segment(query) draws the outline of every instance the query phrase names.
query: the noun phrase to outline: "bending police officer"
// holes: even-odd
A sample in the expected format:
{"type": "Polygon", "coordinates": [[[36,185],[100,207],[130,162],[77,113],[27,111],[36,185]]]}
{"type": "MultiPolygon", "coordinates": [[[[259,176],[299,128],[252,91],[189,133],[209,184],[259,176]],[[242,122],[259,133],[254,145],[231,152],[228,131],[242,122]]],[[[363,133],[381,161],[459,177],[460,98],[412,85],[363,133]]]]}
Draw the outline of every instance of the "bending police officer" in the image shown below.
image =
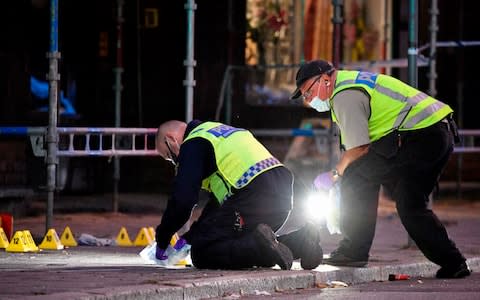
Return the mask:
{"type": "Polygon", "coordinates": [[[332,265],[361,267],[367,264],[375,230],[380,185],[396,203],[397,210],[403,225],[412,239],[427,258],[441,267],[435,275],[439,278],[461,278],[470,274],[465,258],[448,235],[446,230],[432,210],[428,206],[429,197],[452,152],[456,130],[452,117],[453,110],[446,104],[388,75],[359,71],[337,70],[327,61],[315,60],[302,65],[296,75],[296,88],[290,99],[303,99],[304,103],[320,112],[331,111],[331,117],[340,129],[342,145],[345,149],[339,162],[331,173],[322,174],[313,182],[319,186],[330,186],[338,177],[341,191],[341,229],[344,236],[337,249],[324,262],[332,265]]]}

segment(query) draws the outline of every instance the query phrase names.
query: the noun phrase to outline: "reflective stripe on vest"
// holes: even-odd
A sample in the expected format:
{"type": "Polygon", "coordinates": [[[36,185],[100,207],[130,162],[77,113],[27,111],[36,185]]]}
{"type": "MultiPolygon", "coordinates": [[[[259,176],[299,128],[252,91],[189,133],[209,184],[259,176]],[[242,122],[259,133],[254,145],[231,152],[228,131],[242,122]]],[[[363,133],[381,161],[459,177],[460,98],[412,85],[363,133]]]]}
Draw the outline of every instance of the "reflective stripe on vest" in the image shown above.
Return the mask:
{"type": "MultiPolygon", "coordinates": [[[[336,83],[332,96],[332,100],[335,94],[347,88],[362,88],[370,95],[370,99],[372,115],[369,120],[369,129],[371,142],[377,140],[389,132],[394,129],[405,130],[417,129],[427,127],[441,120],[453,111],[449,106],[419,91],[395,78],[385,75],[366,72],[350,71],[338,71],[336,83]],[[381,118],[373,113],[377,114],[381,113],[384,117],[381,118]],[[395,102],[388,104],[389,99],[395,102]]],[[[332,118],[334,114],[332,110],[332,118]]]]}
{"type": "Polygon", "coordinates": [[[247,170],[236,183],[236,188],[240,188],[246,185],[252,179],[257,175],[261,173],[265,170],[269,169],[272,167],[280,164],[280,161],[274,157],[270,157],[270,158],[265,159],[256,163],[247,170]]]}

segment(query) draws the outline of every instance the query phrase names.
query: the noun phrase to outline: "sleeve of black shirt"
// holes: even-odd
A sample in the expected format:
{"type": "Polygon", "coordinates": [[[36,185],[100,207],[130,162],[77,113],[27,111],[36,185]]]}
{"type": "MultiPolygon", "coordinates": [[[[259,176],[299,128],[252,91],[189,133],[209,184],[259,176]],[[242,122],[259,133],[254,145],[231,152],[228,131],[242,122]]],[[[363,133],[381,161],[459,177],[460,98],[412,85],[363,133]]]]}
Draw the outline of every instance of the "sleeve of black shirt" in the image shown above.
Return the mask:
{"type": "Polygon", "coordinates": [[[191,214],[192,209],[198,201],[202,180],[206,178],[213,173],[216,169],[215,159],[212,145],[206,140],[202,138],[194,138],[182,144],[180,151],[178,165],[178,171],[173,183],[173,192],[168,201],[167,207],[164,213],[160,224],[156,229],[156,238],[157,246],[163,249],[166,249],[173,235],[187,222],[191,214]]]}

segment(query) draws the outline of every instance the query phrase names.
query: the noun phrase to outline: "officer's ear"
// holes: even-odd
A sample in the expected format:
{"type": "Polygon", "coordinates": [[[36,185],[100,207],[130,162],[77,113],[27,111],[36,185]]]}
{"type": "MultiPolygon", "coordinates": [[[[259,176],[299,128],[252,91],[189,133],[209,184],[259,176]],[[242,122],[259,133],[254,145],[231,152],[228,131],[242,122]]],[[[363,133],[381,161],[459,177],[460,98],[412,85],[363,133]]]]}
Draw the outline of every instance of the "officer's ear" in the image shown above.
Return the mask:
{"type": "Polygon", "coordinates": [[[325,86],[329,87],[327,86],[330,86],[331,82],[331,76],[325,73],[323,75],[322,73],[321,79],[325,85],[325,86]]]}

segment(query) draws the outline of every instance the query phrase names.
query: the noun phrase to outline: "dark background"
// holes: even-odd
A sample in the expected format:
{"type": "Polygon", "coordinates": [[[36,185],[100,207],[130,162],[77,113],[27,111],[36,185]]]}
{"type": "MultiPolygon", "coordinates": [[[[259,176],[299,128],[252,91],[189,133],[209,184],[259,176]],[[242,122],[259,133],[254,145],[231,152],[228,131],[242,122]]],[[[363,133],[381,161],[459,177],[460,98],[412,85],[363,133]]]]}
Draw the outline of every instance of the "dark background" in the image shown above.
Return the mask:
{"type": "MultiPolygon", "coordinates": [[[[123,39],[123,58],[122,127],[155,127],[169,119],[185,119],[185,74],[187,16],[183,1],[126,0],[124,8],[123,39]],[[138,26],[137,8],[141,11],[146,8],[157,9],[159,26],[154,28],[138,26]],[[141,74],[141,87],[138,86],[137,74],[141,74]]],[[[113,127],[115,122],[114,71],[116,56],[115,42],[116,32],[116,0],[89,1],[59,1],[59,50],[63,56],[60,62],[61,88],[67,92],[74,82],[77,90],[75,105],[78,114],[73,117],[60,117],[58,126],[97,127],[113,127]],[[99,38],[102,32],[107,35],[107,43],[102,45],[99,38]]],[[[30,1],[5,1],[0,4],[0,126],[47,126],[48,114],[35,112],[40,102],[30,94],[29,77],[32,73],[43,80],[48,70],[48,59],[50,27],[49,0],[30,1]]],[[[197,0],[195,14],[195,58],[194,118],[207,120],[214,118],[224,72],[228,64],[244,65],[245,16],[246,0],[217,1],[197,0]]],[[[480,128],[476,115],[478,78],[476,73],[480,66],[478,47],[463,48],[437,48],[437,98],[451,105],[456,110],[456,118],[462,128],[480,128]]],[[[478,16],[478,1],[439,1],[439,41],[460,40],[480,40],[478,16]]],[[[154,190],[169,182],[172,170],[163,161],[137,157],[122,159],[121,189],[125,191],[154,190]]],[[[244,109],[241,117],[232,121],[249,127],[290,128],[299,126],[301,119],[314,115],[310,109],[286,107],[260,107],[244,109]]],[[[106,159],[77,158],[71,164],[86,168],[91,182],[85,190],[97,191],[111,190],[111,165],[106,159]]],[[[404,57],[408,47],[408,1],[393,1],[393,57],[404,57]]],[[[419,19],[418,32],[419,46],[429,43],[430,1],[419,1],[419,19]]],[[[43,181],[43,160],[34,159],[25,167],[30,170],[27,183],[38,185],[43,181]]],[[[428,68],[419,68],[419,89],[428,90],[428,68]]],[[[407,82],[406,70],[397,70],[394,74],[407,82]]]]}

